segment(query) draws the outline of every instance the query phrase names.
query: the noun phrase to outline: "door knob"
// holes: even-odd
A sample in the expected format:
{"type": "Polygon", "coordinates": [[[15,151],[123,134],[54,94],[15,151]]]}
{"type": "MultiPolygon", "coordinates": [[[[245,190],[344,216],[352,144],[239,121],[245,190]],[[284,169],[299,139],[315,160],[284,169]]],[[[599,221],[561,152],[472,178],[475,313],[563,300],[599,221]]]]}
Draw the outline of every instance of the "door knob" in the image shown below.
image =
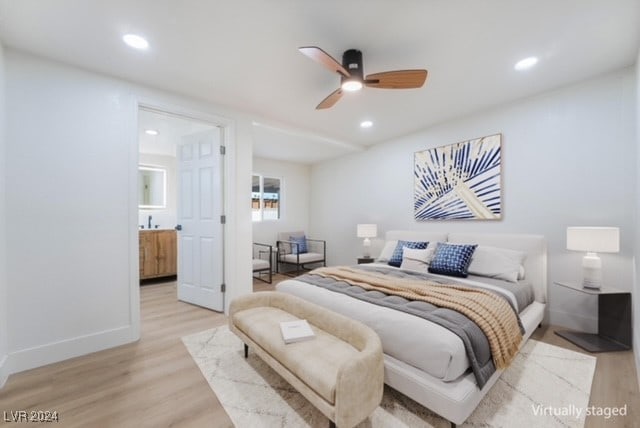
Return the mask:
{"type": "Polygon", "coordinates": [[[182,225],[179,224],[175,226],[175,230],[180,231],[182,230],[182,225]]]}

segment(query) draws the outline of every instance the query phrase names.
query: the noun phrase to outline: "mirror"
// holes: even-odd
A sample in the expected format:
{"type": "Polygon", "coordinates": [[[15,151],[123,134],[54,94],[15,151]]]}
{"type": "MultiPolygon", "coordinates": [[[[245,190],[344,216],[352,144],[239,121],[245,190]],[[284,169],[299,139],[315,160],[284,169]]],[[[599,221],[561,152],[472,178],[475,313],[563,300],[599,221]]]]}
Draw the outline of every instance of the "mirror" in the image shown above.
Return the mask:
{"type": "Polygon", "coordinates": [[[166,170],[162,168],[146,166],[140,165],[138,174],[139,196],[139,209],[159,209],[166,208],[166,170]]]}

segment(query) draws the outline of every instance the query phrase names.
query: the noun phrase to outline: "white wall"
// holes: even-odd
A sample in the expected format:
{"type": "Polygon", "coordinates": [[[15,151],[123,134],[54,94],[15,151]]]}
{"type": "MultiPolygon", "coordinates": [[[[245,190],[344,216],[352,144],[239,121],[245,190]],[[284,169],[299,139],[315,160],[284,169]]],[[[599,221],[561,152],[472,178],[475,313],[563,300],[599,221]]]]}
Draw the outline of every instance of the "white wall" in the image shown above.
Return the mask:
{"type": "Polygon", "coordinates": [[[6,211],[11,227],[7,231],[8,316],[10,323],[8,338],[9,370],[15,372],[132,341],[138,338],[139,297],[137,283],[137,119],[138,101],[228,120],[226,204],[228,214],[225,267],[227,278],[226,304],[237,295],[251,292],[251,251],[250,210],[251,138],[251,118],[232,110],[132,84],[13,51],[6,50],[7,155],[6,211]]]}
{"type": "Polygon", "coordinates": [[[311,168],[307,165],[253,157],[253,173],[269,177],[281,178],[281,219],[272,221],[253,222],[253,242],[275,245],[278,238],[278,232],[309,231],[310,174],[311,168]]]}
{"type": "Polygon", "coordinates": [[[636,361],[636,370],[640,386],[640,51],[639,51],[635,69],[636,71],[636,193],[635,198],[636,202],[635,219],[635,267],[634,288],[632,296],[633,310],[633,335],[634,353],[636,361]]]}
{"type": "Polygon", "coordinates": [[[152,215],[152,227],[158,226],[161,229],[173,229],[177,223],[177,161],[176,157],[163,155],[140,153],[139,160],[140,165],[160,167],[166,169],[166,179],[167,183],[166,196],[166,209],[151,209],[139,210],[138,221],[138,225],[144,225],[145,229],[148,227],[148,216],[152,215]]]}
{"type": "Polygon", "coordinates": [[[596,298],[554,286],[553,281],[579,279],[583,254],[565,251],[565,230],[570,225],[608,225],[621,227],[621,254],[603,254],[604,280],[621,288],[631,289],[635,199],[635,155],[634,129],[635,77],[630,68],[619,72],[442,124],[396,140],[374,146],[366,151],[316,165],[312,168],[311,189],[311,232],[328,238],[328,263],[354,263],[361,250],[361,241],[355,237],[356,223],[375,223],[379,225],[379,239],[389,229],[414,229],[434,231],[463,231],[543,234],[548,242],[548,271],[551,321],[556,324],[596,331],[596,298]],[[502,164],[503,202],[503,219],[499,221],[456,221],[416,222],[413,218],[413,152],[501,132],[503,136],[502,164]]]}
{"type": "Polygon", "coordinates": [[[5,364],[7,359],[8,349],[7,337],[8,333],[7,321],[7,292],[6,269],[6,247],[5,224],[6,209],[5,198],[5,184],[6,174],[5,151],[6,144],[5,139],[5,75],[4,48],[0,42],[0,388],[4,384],[8,375],[5,364]]]}

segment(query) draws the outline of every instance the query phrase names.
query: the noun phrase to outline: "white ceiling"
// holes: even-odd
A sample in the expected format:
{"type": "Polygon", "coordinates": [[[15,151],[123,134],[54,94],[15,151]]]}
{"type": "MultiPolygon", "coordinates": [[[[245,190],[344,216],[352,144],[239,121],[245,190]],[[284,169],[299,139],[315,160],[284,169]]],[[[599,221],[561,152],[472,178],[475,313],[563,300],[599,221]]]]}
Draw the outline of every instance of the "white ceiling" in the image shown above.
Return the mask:
{"type": "Polygon", "coordinates": [[[138,115],[138,140],[141,153],[155,154],[172,156],[176,156],[176,146],[180,143],[183,136],[189,135],[213,129],[213,126],[193,120],[190,120],[179,117],[154,112],[140,109],[138,115]],[[150,135],[145,132],[148,130],[154,130],[159,133],[156,135],[150,135]]]}
{"type": "Polygon", "coordinates": [[[254,115],[259,126],[254,128],[256,155],[309,163],[346,153],[494,105],[521,98],[634,64],[639,49],[640,0],[549,0],[527,1],[499,0],[470,1],[464,0],[284,0],[274,1],[254,0],[230,1],[195,0],[169,1],[149,0],[0,0],[0,39],[7,46],[140,83],[234,107],[254,115]],[[425,88],[414,90],[386,90],[366,88],[361,93],[347,94],[334,108],[317,112],[314,106],[337,87],[339,78],[298,52],[298,46],[317,45],[339,60],[343,51],[352,47],[363,51],[365,74],[396,69],[426,68],[430,71],[425,88]],[[147,37],[151,46],[146,52],[134,51],[123,44],[120,36],[132,32],[147,37]],[[532,54],[541,58],[536,68],[522,73],[513,69],[514,62],[532,54]],[[374,127],[364,131],[357,126],[362,119],[373,119],[374,127]]]}

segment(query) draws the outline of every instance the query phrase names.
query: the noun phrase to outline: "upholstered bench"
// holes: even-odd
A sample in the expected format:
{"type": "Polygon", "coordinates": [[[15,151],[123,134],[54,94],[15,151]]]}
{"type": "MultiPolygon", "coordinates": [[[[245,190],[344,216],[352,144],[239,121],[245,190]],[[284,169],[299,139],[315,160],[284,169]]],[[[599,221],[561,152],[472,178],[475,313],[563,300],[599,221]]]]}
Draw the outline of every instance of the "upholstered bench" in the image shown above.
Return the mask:
{"type": "Polygon", "coordinates": [[[380,403],[383,391],[384,374],[382,350],[380,339],[373,330],[361,323],[291,295],[277,292],[260,292],[239,297],[231,302],[229,316],[229,328],[245,343],[245,358],[249,347],[331,421],[331,426],[353,427],[370,415],[380,403]],[[313,339],[286,345],[281,335],[280,322],[306,318],[315,334],[313,339]]]}

